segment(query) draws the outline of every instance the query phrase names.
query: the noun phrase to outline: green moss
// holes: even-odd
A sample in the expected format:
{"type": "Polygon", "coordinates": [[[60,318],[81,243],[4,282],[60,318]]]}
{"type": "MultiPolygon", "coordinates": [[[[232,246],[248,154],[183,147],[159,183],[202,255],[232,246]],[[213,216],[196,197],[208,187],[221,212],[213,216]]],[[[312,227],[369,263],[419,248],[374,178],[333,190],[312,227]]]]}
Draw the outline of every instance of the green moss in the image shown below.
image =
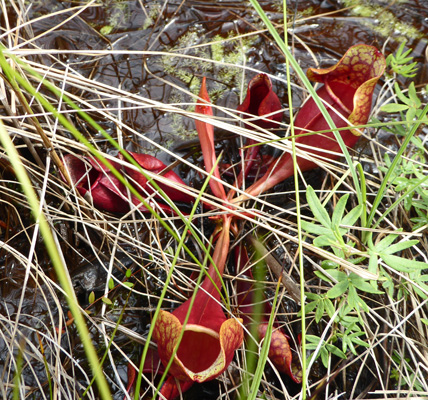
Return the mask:
{"type": "Polygon", "coordinates": [[[113,31],[114,27],[111,25],[107,25],[103,26],[100,30],[100,33],[103,35],[107,35],[111,33],[113,31]]]}
{"type": "MultiPolygon", "coordinates": [[[[104,3],[104,5],[107,15],[107,24],[100,29],[100,33],[103,35],[107,35],[118,29],[126,29],[129,21],[130,15],[128,3],[128,0],[109,0],[104,3]]],[[[97,25],[92,23],[92,25],[97,25]]]]}
{"type": "MultiPolygon", "coordinates": [[[[232,32],[226,38],[218,35],[209,39],[204,39],[205,31],[198,27],[193,27],[180,37],[173,46],[163,49],[170,54],[160,58],[162,69],[170,76],[178,79],[186,85],[189,91],[195,94],[199,93],[202,76],[215,77],[215,83],[211,82],[209,92],[210,100],[215,103],[232,87],[239,87],[242,79],[242,69],[238,66],[244,64],[246,53],[255,42],[256,37],[248,38],[236,38],[232,32]],[[174,53],[184,54],[198,58],[178,57],[174,53]],[[206,60],[213,60],[218,63],[213,63],[206,60]]],[[[184,126],[182,116],[174,113],[171,117],[174,135],[186,141],[197,136],[196,131],[189,132],[184,126]]],[[[193,103],[193,99],[173,88],[169,101],[173,103],[193,103]]],[[[194,106],[190,105],[184,108],[188,111],[194,111],[194,106]]]]}
{"type": "MultiPolygon", "coordinates": [[[[352,7],[351,12],[353,15],[364,18],[370,18],[369,22],[362,20],[362,24],[368,27],[375,32],[385,37],[394,36],[397,40],[402,41],[410,39],[415,39],[423,37],[422,33],[412,26],[408,24],[401,22],[391,11],[385,10],[385,6],[372,4],[372,2],[367,0],[342,0],[344,6],[348,7],[352,7]],[[373,24],[372,20],[377,20],[377,22],[373,24]]],[[[405,4],[407,0],[397,0],[397,3],[405,4]]]]}
{"type": "MultiPolygon", "coordinates": [[[[172,113],[168,115],[171,120],[171,131],[174,132],[174,136],[179,138],[184,141],[191,140],[197,137],[197,133],[196,130],[188,130],[183,123],[183,119],[182,114],[172,113]]],[[[170,98],[170,102],[173,104],[180,104],[184,101],[182,93],[174,93],[170,98]]]]}
{"type": "Polygon", "coordinates": [[[144,30],[148,28],[153,25],[154,22],[158,17],[161,10],[161,5],[156,1],[152,2],[151,2],[146,6],[150,8],[149,9],[147,15],[147,16],[142,27],[143,31],[144,30]]]}
{"type": "Polygon", "coordinates": [[[218,35],[213,38],[213,43],[211,44],[212,58],[214,60],[220,62],[224,61],[224,49],[223,38],[218,35]]]}
{"type": "Polygon", "coordinates": [[[395,27],[401,34],[401,36],[404,36],[404,40],[407,38],[423,38],[423,35],[419,30],[412,26],[398,21],[395,26],[395,27]]]}
{"type": "Polygon", "coordinates": [[[213,89],[210,95],[214,101],[221,96],[225,88],[231,85],[238,86],[242,71],[239,67],[235,67],[235,65],[243,65],[245,58],[245,52],[251,47],[256,38],[241,38],[238,40],[232,33],[225,38],[218,35],[206,42],[206,46],[199,46],[204,43],[202,39],[204,32],[199,28],[195,28],[190,30],[180,37],[175,45],[165,50],[171,54],[162,57],[162,67],[169,74],[179,79],[189,85],[189,89],[192,93],[197,94],[200,87],[200,80],[194,77],[210,74],[215,77],[219,87],[213,89]],[[172,53],[184,53],[193,56],[198,57],[198,59],[191,58],[175,57],[172,53]],[[204,60],[212,60],[230,65],[213,64],[204,60]]]}
{"type": "Polygon", "coordinates": [[[360,17],[370,17],[376,14],[376,8],[372,6],[370,6],[358,5],[354,7],[351,13],[360,17]]]}

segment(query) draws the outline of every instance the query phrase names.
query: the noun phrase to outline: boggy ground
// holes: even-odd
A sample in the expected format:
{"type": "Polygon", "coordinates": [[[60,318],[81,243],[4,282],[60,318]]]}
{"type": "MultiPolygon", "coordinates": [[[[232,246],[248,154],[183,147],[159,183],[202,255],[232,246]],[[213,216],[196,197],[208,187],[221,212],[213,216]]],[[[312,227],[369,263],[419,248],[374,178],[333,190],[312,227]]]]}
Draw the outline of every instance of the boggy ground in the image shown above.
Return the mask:
{"type": "MultiPolygon", "coordinates": [[[[259,71],[269,73],[285,111],[285,123],[289,119],[285,60],[248,1],[203,2],[121,1],[95,2],[49,1],[21,2],[11,1],[1,6],[1,42],[67,94],[126,149],[154,155],[175,169],[189,186],[200,189],[204,178],[194,166],[204,168],[191,111],[203,77],[207,77],[208,86],[216,117],[230,117],[227,110],[235,110],[243,98],[247,82],[259,71]]],[[[68,190],[34,126],[10,86],[3,81],[1,117],[22,156],[33,183],[44,203],[81,307],[89,312],[88,325],[100,358],[105,354],[104,369],[114,399],[122,399],[126,390],[128,361],[138,364],[143,342],[177,244],[155,219],[142,214],[113,215],[82,205],[68,190]]],[[[84,352],[38,229],[12,168],[2,149],[0,178],[0,391],[3,398],[13,398],[14,389],[19,398],[79,398],[89,386],[87,397],[96,399],[98,395],[84,352]]],[[[392,273],[393,295],[365,296],[372,312],[364,314],[371,350],[359,346],[355,355],[348,351],[346,359],[331,357],[327,369],[319,358],[308,373],[309,395],[348,398],[391,398],[427,394],[426,302],[421,294],[398,297],[407,279],[392,273]]],[[[415,60],[418,73],[413,78],[393,77],[404,90],[414,81],[420,100],[426,105],[428,76],[426,52],[428,28],[428,9],[424,1],[310,1],[288,2],[289,44],[303,71],[309,67],[333,65],[353,44],[364,43],[376,46],[386,55],[394,53],[403,39],[415,60]]],[[[242,233],[262,235],[268,248],[294,280],[298,282],[294,181],[290,179],[275,188],[264,209],[267,215],[278,217],[272,226],[290,238],[242,221],[242,233]]],[[[384,125],[366,129],[367,138],[361,138],[352,156],[360,161],[369,177],[366,191],[374,197],[382,179],[385,152],[395,153],[403,140],[384,125]]],[[[182,397],[190,399],[238,398],[245,371],[245,354],[241,348],[227,371],[219,379],[195,386],[182,397]]],[[[86,150],[55,119],[27,96],[39,123],[58,153],[82,155],[86,150]]],[[[412,236],[413,218],[419,217],[414,208],[398,208],[389,222],[378,227],[388,232],[401,228],[420,243],[407,256],[426,262],[426,224],[412,236]]],[[[191,294],[190,278],[198,268],[182,253],[163,308],[174,308],[191,294]]],[[[267,365],[260,387],[260,398],[287,399],[298,395],[301,387],[267,365]]],[[[89,141],[106,154],[114,155],[118,152],[86,121],[49,93],[49,99],[89,141]]],[[[298,335],[301,331],[299,304],[282,294],[277,318],[290,336],[295,353],[299,351],[298,335]]],[[[307,184],[326,193],[334,188],[340,175],[319,169],[304,174],[300,184],[303,214],[310,216],[304,191],[307,184]]],[[[223,151],[222,164],[239,163],[239,149],[244,142],[231,130],[216,128],[218,154],[223,151]]],[[[316,252],[304,251],[305,291],[323,294],[331,287],[314,274],[322,260],[316,252]]],[[[373,115],[385,124],[393,118],[379,108],[391,98],[393,81],[386,77],[376,87],[373,115]]],[[[306,316],[309,335],[333,335],[327,314],[317,323],[313,311],[306,316]]],[[[260,2],[274,23],[282,29],[282,2],[260,2]]],[[[292,73],[293,107],[298,110],[306,95],[297,76],[292,73]]],[[[201,214],[194,223],[207,241],[215,226],[201,214]]],[[[230,260],[225,277],[233,304],[235,264],[230,260]]],[[[276,280],[267,268],[265,294],[272,300],[276,280]]],[[[175,217],[164,216],[179,234],[184,227],[175,217]]],[[[417,131],[426,158],[426,127],[417,131]]],[[[188,237],[187,245],[203,260],[198,244],[188,237]]],[[[278,155],[278,148],[265,146],[264,153],[278,155]]],[[[233,171],[226,170],[223,177],[233,184],[233,171]]],[[[333,211],[337,197],[329,200],[328,211],[333,211]]],[[[415,147],[409,147],[408,158],[416,152],[415,147]]],[[[348,191],[350,186],[345,183],[339,190],[348,191]]],[[[287,125],[276,134],[283,136],[287,125]]],[[[29,79],[36,88],[37,79],[29,79]]]]}

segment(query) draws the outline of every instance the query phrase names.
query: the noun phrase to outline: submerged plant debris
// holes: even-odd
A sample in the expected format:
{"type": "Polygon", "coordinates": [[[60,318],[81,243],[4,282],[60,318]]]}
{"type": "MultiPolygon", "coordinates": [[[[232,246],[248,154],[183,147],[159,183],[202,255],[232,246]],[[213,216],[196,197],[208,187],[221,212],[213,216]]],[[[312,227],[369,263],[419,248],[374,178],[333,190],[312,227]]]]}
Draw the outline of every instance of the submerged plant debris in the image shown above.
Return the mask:
{"type": "MultiPolygon", "coordinates": [[[[250,398],[281,399],[299,398],[304,380],[306,398],[371,398],[427,397],[428,279],[428,194],[427,181],[428,5],[419,0],[287,1],[288,48],[304,73],[311,67],[321,75],[332,70],[349,48],[365,44],[386,57],[386,74],[376,70],[372,107],[362,119],[356,119],[361,137],[349,144],[350,165],[339,150],[314,163],[312,158],[331,134],[295,68],[287,81],[286,57],[249,1],[69,1],[45,0],[26,2],[11,0],[0,4],[1,125],[19,153],[19,160],[11,156],[2,133],[0,148],[0,387],[1,398],[131,398],[138,389],[142,398],[160,398],[157,388],[169,398],[180,395],[185,399],[250,398]],[[18,160],[24,166],[54,238],[54,242],[81,311],[111,396],[106,396],[94,376],[82,334],[59,275],[16,169],[18,160]],[[301,168],[296,189],[292,169],[269,188],[260,184],[263,175],[274,180],[278,162],[291,158],[290,117],[296,124],[295,135],[301,168]],[[252,95],[276,99],[260,112],[244,104],[252,95]],[[189,317],[181,348],[162,337],[180,329],[189,317]],[[205,357],[194,357],[192,342],[203,352],[205,357]],[[103,157],[115,166],[116,173],[104,166],[103,157]],[[172,371],[162,376],[172,355],[172,371]],[[275,123],[259,123],[268,114],[275,123]],[[305,353],[307,376],[301,371],[305,353]],[[253,82],[263,84],[251,94],[253,82]],[[199,92],[203,82],[208,93],[199,92]]],[[[335,109],[348,119],[353,96],[320,78],[309,74],[322,101],[338,100],[335,109]]],[[[283,1],[259,1],[280,35],[284,37],[283,1]]],[[[352,136],[347,122],[330,109],[337,126],[352,136]]]]}

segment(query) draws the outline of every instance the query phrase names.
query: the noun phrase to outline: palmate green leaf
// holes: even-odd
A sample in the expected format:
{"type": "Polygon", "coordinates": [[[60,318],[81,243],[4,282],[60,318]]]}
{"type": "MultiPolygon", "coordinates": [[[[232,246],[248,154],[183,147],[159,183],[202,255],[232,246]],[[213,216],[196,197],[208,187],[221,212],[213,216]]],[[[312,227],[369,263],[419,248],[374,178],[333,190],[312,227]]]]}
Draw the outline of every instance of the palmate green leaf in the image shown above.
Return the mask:
{"type": "Polygon", "coordinates": [[[381,255],[385,255],[393,254],[411,247],[419,243],[419,241],[417,240],[409,240],[407,241],[400,242],[398,243],[390,246],[385,249],[381,252],[381,255]]]}
{"type": "Polygon", "coordinates": [[[345,273],[341,271],[337,270],[328,270],[328,274],[334,279],[339,282],[341,281],[348,280],[348,275],[345,273]]]}
{"type": "Polygon", "coordinates": [[[333,246],[333,245],[337,244],[337,240],[333,234],[331,232],[330,235],[322,235],[317,237],[313,240],[313,244],[317,247],[333,246]]]}
{"type": "Polygon", "coordinates": [[[321,262],[321,266],[324,270],[328,270],[335,269],[339,268],[339,264],[333,261],[329,260],[324,260],[321,262]]]}
{"type": "Polygon", "coordinates": [[[378,271],[378,269],[379,259],[377,254],[371,250],[368,250],[368,253],[370,257],[369,260],[368,266],[368,270],[369,272],[377,275],[378,271]]]}
{"type": "MultiPolygon", "coordinates": [[[[336,311],[335,307],[330,299],[324,295],[323,296],[315,295],[316,297],[315,301],[313,301],[306,306],[305,313],[312,312],[316,307],[315,318],[316,323],[319,323],[323,316],[326,310],[328,317],[332,318],[336,311]]],[[[303,315],[299,311],[298,316],[303,315]]]]}
{"type": "Polygon", "coordinates": [[[407,110],[409,109],[409,106],[404,104],[390,103],[381,107],[381,111],[389,113],[395,113],[407,110]]]}
{"type": "Polygon", "coordinates": [[[370,346],[370,344],[362,340],[358,337],[357,336],[365,335],[365,333],[363,332],[356,332],[352,334],[351,333],[350,337],[353,343],[364,347],[369,348],[370,346]]]}
{"type": "MultiPolygon", "coordinates": [[[[306,297],[310,300],[314,300],[309,303],[305,305],[305,314],[312,312],[323,300],[323,297],[315,293],[309,292],[305,292],[306,297]]],[[[298,313],[298,317],[302,317],[302,311],[301,309],[298,313]]]]}
{"type": "Polygon", "coordinates": [[[363,205],[359,205],[354,208],[346,215],[343,218],[340,225],[353,226],[358,219],[361,215],[363,210],[363,205]]]}
{"type": "Polygon", "coordinates": [[[411,122],[415,119],[417,113],[417,109],[413,108],[415,107],[410,107],[412,108],[409,108],[406,114],[406,121],[410,123],[411,122]]]}
{"type": "Polygon", "coordinates": [[[326,228],[320,225],[305,221],[302,220],[301,223],[302,228],[307,232],[312,234],[319,235],[327,235],[331,234],[332,236],[332,232],[330,228],[326,228]]]}
{"type": "Polygon", "coordinates": [[[328,352],[325,348],[321,348],[320,350],[320,354],[322,362],[325,368],[328,368],[328,362],[329,356],[328,352]]]}
{"type": "Polygon", "coordinates": [[[310,343],[312,347],[308,348],[311,349],[315,349],[318,345],[321,339],[317,336],[313,335],[306,335],[306,338],[309,346],[310,343]]]}
{"type": "MultiPolygon", "coordinates": [[[[420,275],[418,279],[416,280],[419,282],[427,282],[428,280],[428,275],[424,274],[425,275],[420,275]]],[[[420,271],[416,271],[419,273],[420,273],[420,271]]]]}
{"type": "Polygon", "coordinates": [[[410,181],[408,178],[400,176],[401,177],[398,177],[392,182],[395,186],[395,190],[396,192],[400,192],[404,190],[410,186],[410,181]]]}
{"type": "Polygon", "coordinates": [[[318,306],[315,313],[315,319],[316,323],[319,323],[321,320],[324,314],[324,308],[325,308],[323,300],[318,303],[318,306]]]}
{"type": "MultiPolygon", "coordinates": [[[[428,293],[428,285],[425,284],[421,282],[417,282],[418,286],[422,287],[421,288],[421,289],[415,285],[411,285],[413,286],[413,290],[417,293],[420,298],[426,300],[428,297],[426,293],[427,291],[428,293]],[[421,290],[422,289],[424,290],[421,290]]],[[[411,284],[410,282],[407,284],[411,284]]]]}
{"type": "Polygon", "coordinates": [[[329,298],[326,297],[324,301],[326,311],[329,317],[332,318],[336,311],[336,310],[332,302],[329,298]]]}
{"type": "Polygon", "coordinates": [[[314,271],[314,274],[321,279],[326,282],[332,283],[331,282],[333,281],[323,273],[320,271],[314,271]]]}
{"type": "Polygon", "coordinates": [[[409,219],[416,225],[413,225],[412,230],[413,231],[414,231],[426,225],[428,225],[428,215],[425,216],[420,213],[421,214],[417,213],[421,216],[409,219]]]}
{"type": "Polygon", "coordinates": [[[395,92],[400,101],[402,101],[402,102],[410,107],[412,106],[412,101],[407,97],[404,94],[401,90],[397,82],[395,82],[394,86],[395,92]]]}
{"type": "MultiPolygon", "coordinates": [[[[382,282],[383,280],[382,286],[385,290],[388,295],[388,296],[393,297],[395,288],[395,284],[390,274],[383,272],[382,275],[382,282]]],[[[397,300],[399,300],[398,297],[397,300]]]]}
{"type": "Polygon", "coordinates": [[[387,265],[396,270],[402,272],[411,272],[417,270],[428,269],[428,264],[423,262],[407,259],[400,257],[392,255],[380,254],[381,257],[387,265]]]}
{"type": "Polygon", "coordinates": [[[308,299],[313,300],[318,300],[322,297],[320,295],[315,293],[309,292],[305,292],[305,295],[308,299]]]}
{"type": "Polygon", "coordinates": [[[375,245],[373,248],[377,253],[383,253],[384,250],[391,245],[398,236],[398,234],[390,234],[387,236],[375,245]]]}
{"type": "Polygon", "coordinates": [[[310,208],[316,220],[322,224],[325,227],[330,229],[332,224],[328,213],[319,200],[314,190],[311,186],[308,186],[306,192],[306,198],[308,202],[310,208]]]}
{"type": "Polygon", "coordinates": [[[414,82],[411,82],[410,86],[409,84],[408,93],[409,99],[412,100],[414,107],[419,108],[421,105],[421,101],[418,96],[416,90],[414,82]]]}
{"type": "Polygon", "coordinates": [[[359,308],[358,295],[355,288],[351,285],[349,288],[347,299],[349,307],[350,307],[353,309],[357,309],[359,308]]]}
{"type": "Polygon", "coordinates": [[[340,325],[348,329],[356,331],[360,331],[361,329],[359,325],[360,321],[358,317],[356,317],[349,315],[344,315],[344,316],[340,318],[340,325]]]}
{"type": "Polygon", "coordinates": [[[369,283],[355,273],[351,273],[350,275],[350,279],[353,286],[354,286],[358,289],[364,292],[376,294],[382,294],[383,292],[375,288],[369,283]]]}
{"type": "Polygon", "coordinates": [[[364,301],[358,294],[355,287],[353,285],[349,285],[348,296],[348,298],[347,296],[349,306],[357,310],[361,309],[366,312],[369,312],[369,309],[367,305],[364,301]]]}
{"type": "Polygon", "coordinates": [[[354,355],[357,355],[356,348],[355,350],[354,344],[368,348],[370,345],[359,338],[359,336],[365,335],[365,333],[361,331],[362,332],[357,332],[349,334],[344,334],[342,338],[342,349],[345,354],[347,350],[348,345],[350,350],[354,355]]]}
{"type": "MultiPolygon", "coordinates": [[[[317,347],[321,339],[319,337],[312,335],[307,335],[306,338],[307,343],[306,344],[306,349],[309,350],[315,350],[317,347]]],[[[322,345],[319,350],[315,359],[317,359],[321,354],[321,358],[322,356],[323,351],[328,356],[324,347],[324,345],[322,345]]],[[[309,360],[313,358],[314,354],[315,353],[312,353],[309,358],[309,360]]]]}
{"type": "Polygon", "coordinates": [[[351,352],[354,354],[355,350],[354,345],[353,347],[351,339],[348,335],[344,334],[342,338],[342,350],[345,354],[349,345],[349,347],[351,352]]]}
{"type": "Polygon", "coordinates": [[[349,282],[348,279],[342,281],[337,284],[327,292],[327,296],[330,298],[334,299],[339,297],[345,293],[349,286],[349,282]]]}
{"type": "Polygon", "coordinates": [[[419,114],[416,122],[415,120],[406,134],[405,133],[404,139],[391,164],[382,181],[375,198],[372,203],[372,207],[366,225],[375,228],[381,223],[381,221],[396,207],[390,208],[373,224],[373,220],[380,204],[385,194],[388,185],[392,178],[397,166],[401,163],[403,155],[412,139],[420,127],[423,123],[425,117],[428,113],[428,103],[419,114]]]}
{"type": "Polygon", "coordinates": [[[341,259],[345,259],[346,257],[342,246],[337,247],[337,243],[336,241],[336,245],[331,245],[333,252],[337,257],[341,259]]]}
{"type": "Polygon", "coordinates": [[[424,282],[428,282],[428,275],[424,274],[424,275],[421,274],[421,270],[417,270],[410,273],[409,272],[409,277],[411,281],[407,282],[407,285],[412,286],[413,290],[423,299],[427,299],[428,285],[424,282]]]}
{"type": "MultiPolygon", "coordinates": [[[[318,307],[319,303],[318,301],[313,301],[305,305],[305,313],[307,313],[307,314],[311,312],[317,307],[318,307]]],[[[301,313],[300,310],[298,316],[301,316],[301,313]]]]}
{"type": "Polygon", "coordinates": [[[343,359],[346,359],[346,354],[339,349],[339,348],[334,345],[327,343],[326,342],[325,346],[328,351],[332,354],[343,359]]]}
{"type": "Polygon", "coordinates": [[[335,207],[332,216],[332,227],[336,229],[339,225],[341,223],[349,195],[348,193],[340,198],[335,207]]]}

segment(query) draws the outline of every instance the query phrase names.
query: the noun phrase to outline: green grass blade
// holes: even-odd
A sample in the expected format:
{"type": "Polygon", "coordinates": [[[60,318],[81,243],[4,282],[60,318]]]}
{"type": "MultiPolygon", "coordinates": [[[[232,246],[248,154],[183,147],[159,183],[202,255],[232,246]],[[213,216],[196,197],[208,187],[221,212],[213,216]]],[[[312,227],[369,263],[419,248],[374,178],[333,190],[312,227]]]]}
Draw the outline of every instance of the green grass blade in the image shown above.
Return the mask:
{"type": "MultiPolygon", "coordinates": [[[[296,138],[294,132],[294,121],[292,101],[293,98],[291,85],[287,84],[287,90],[290,118],[290,129],[292,141],[292,154],[294,174],[294,180],[296,208],[298,247],[298,258],[300,281],[300,301],[302,318],[301,319],[301,349],[302,375],[302,387],[301,391],[303,400],[306,398],[306,390],[307,382],[306,365],[307,361],[306,356],[306,336],[305,287],[305,274],[303,258],[302,235],[302,226],[299,187],[299,179],[297,158],[296,149],[296,138]]],[[[288,43],[287,12],[287,5],[286,0],[283,1],[284,27],[284,43],[288,43]]],[[[291,82],[290,71],[290,57],[286,57],[286,73],[287,83],[291,82]]],[[[271,325],[268,326],[271,330],[271,325]]]]}
{"type": "Polygon", "coordinates": [[[273,302],[272,305],[272,310],[269,319],[268,325],[259,357],[257,365],[250,390],[247,400],[255,400],[257,396],[258,390],[264,371],[271,343],[272,332],[275,316],[276,310],[276,306],[279,294],[279,290],[281,283],[281,279],[279,279],[277,284],[273,302]]]}

